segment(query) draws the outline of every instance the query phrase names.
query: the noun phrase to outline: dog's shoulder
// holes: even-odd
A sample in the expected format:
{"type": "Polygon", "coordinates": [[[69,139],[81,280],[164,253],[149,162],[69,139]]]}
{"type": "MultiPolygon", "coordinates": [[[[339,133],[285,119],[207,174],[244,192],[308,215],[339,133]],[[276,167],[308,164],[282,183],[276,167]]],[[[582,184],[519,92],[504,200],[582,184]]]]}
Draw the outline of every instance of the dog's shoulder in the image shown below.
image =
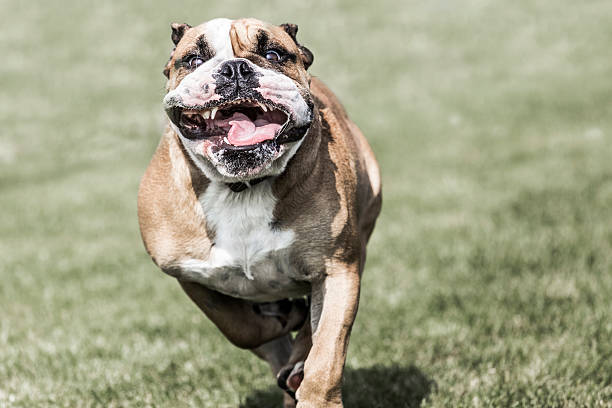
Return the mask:
{"type": "Polygon", "coordinates": [[[207,188],[208,181],[205,177],[193,171],[173,132],[167,128],[140,183],[137,204],[139,222],[142,238],[148,253],[152,256],[155,263],[162,267],[171,265],[178,253],[185,252],[198,256],[208,256],[201,251],[207,251],[210,246],[209,231],[206,224],[204,213],[198,199],[199,194],[207,188]]]}
{"type": "MultiPolygon", "coordinates": [[[[356,204],[359,208],[359,212],[366,211],[370,213],[373,207],[380,207],[381,195],[381,178],[379,166],[372,149],[360,129],[348,115],[346,110],[336,95],[321,80],[313,77],[311,81],[311,90],[317,101],[322,123],[322,141],[328,145],[330,157],[338,180],[337,189],[344,188],[348,194],[355,194],[356,204]]],[[[378,216],[379,208],[375,212],[378,216]]]]}
{"type": "Polygon", "coordinates": [[[315,264],[323,257],[333,256],[334,251],[341,247],[344,256],[348,258],[359,257],[361,249],[367,240],[373,227],[373,223],[380,210],[380,176],[377,162],[367,141],[355,123],[351,120],[339,99],[322,81],[314,77],[310,81],[310,87],[316,106],[316,111],[319,116],[311,139],[305,140],[288,171],[293,174],[302,162],[308,162],[307,155],[313,154],[312,150],[316,150],[316,160],[313,166],[306,171],[300,171],[303,177],[298,184],[299,188],[292,189],[284,196],[274,214],[281,224],[293,225],[297,235],[297,242],[303,247],[301,252],[307,256],[306,264],[315,264]]]}

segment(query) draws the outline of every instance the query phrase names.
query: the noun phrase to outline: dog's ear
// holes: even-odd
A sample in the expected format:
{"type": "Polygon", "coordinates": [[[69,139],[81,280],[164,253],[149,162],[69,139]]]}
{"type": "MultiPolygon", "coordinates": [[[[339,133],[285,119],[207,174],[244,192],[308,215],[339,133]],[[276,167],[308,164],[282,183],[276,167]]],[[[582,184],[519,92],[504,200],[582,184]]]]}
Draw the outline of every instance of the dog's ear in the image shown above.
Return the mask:
{"type": "Polygon", "coordinates": [[[296,37],[298,29],[298,27],[296,24],[288,23],[283,23],[285,24],[280,24],[280,27],[291,36],[292,39],[297,43],[296,37]]]}
{"type": "Polygon", "coordinates": [[[186,31],[192,27],[188,24],[184,23],[172,23],[171,26],[172,31],[171,38],[175,46],[176,46],[183,36],[186,31]]]}
{"type": "Polygon", "coordinates": [[[284,23],[279,26],[291,37],[298,47],[300,51],[301,57],[305,68],[308,69],[312,63],[314,59],[312,52],[307,48],[299,44],[296,37],[298,31],[298,27],[296,24],[288,23],[284,23]]]}
{"type": "Polygon", "coordinates": [[[170,63],[175,50],[177,45],[183,36],[186,31],[192,27],[188,24],[184,23],[172,23],[171,26],[172,31],[171,36],[172,41],[174,45],[173,49],[171,52],[170,57],[164,68],[163,73],[166,77],[169,77],[170,67],[170,63]]]}

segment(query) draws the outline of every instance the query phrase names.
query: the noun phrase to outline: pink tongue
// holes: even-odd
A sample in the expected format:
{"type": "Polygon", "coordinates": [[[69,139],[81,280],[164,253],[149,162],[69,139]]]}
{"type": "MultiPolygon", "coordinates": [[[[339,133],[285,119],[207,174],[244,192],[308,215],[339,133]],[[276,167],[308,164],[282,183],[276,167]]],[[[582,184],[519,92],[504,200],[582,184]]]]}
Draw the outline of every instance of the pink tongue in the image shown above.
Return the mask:
{"type": "Polygon", "coordinates": [[[230,144],[237,146],[242,146],[256,144],[266,140],[273,139],[278,129],[280,129],[281,125],[275,123],[271,123],[263,119],[259,119],[254,122],[249,119],[246,115],[236,112],[229,119],[229,123],[231,126],[227,137],[230,144]]]}

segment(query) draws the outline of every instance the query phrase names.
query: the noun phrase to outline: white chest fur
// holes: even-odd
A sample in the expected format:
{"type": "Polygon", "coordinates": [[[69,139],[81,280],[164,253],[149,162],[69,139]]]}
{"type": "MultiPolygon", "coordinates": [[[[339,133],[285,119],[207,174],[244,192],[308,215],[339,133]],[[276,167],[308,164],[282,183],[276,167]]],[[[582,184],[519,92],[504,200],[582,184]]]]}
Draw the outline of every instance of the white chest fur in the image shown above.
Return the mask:
{"type": "Polygon", "coordinates": [[[207,261],[210,267],[241,266],[247,278],[252,280],[253,276],[251,270],[252,266],[264,258],[267,253],[288,247],[292,243],[294,234],[291,230],[277,231],[272,230],[271,225],[276,200],[272,193],[270,182],[265,182],[255,188],[249,188],[239,193],[232,192],[225,184],[212,182],[200,199],[208,222],[215,232],[215,244],[211,250],[210,257],[207,261]]]}
{"type": "Polygon", "coordinates": [[[255,299],[269,297],[273,292],[292,291],[296,283],[290,278],[291,266],[286,249],[291,245],[294,239],[294,232],[290,230],[277,230],[271,227],[276,200],[272,192],[270,182],[265,181],[253,187],[238,193],[232,192],[225,184],[212,182],[200,198],[207,222],[214,232],[214,241],[208,259],[187,259],[180,263],[183,278],[198,282],[221,292],[234,296],[255,299]]]}

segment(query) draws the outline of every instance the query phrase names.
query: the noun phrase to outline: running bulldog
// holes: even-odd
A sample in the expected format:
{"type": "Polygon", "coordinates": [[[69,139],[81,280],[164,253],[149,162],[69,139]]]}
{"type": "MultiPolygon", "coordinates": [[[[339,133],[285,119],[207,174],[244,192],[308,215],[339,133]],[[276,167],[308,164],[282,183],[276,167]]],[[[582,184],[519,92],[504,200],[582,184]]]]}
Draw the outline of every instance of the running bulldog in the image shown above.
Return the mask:
{"type": "Polygon", "coordinates": [[[358,307],[360,283],[368,241],[381,207],[381,186],[378,166],[369,144],[331,91],[306,71],[313,61],[313,54],[296,40],[297,26],[292,24],[273,25],[254,19],[215,19],[194,27],[184,24],[172,24],[174,49],[164,71],[168,79],[164,107],[168,117],[166,130],[139,187],[138,214],[143,241],[154,262],[166,273],[176,278],[186,293],[233,344],[251,351],[269,363],[280,387],[285,391],[284,406],[303,408],[342,407],[341,384],[350,332],[358,307]]]}

